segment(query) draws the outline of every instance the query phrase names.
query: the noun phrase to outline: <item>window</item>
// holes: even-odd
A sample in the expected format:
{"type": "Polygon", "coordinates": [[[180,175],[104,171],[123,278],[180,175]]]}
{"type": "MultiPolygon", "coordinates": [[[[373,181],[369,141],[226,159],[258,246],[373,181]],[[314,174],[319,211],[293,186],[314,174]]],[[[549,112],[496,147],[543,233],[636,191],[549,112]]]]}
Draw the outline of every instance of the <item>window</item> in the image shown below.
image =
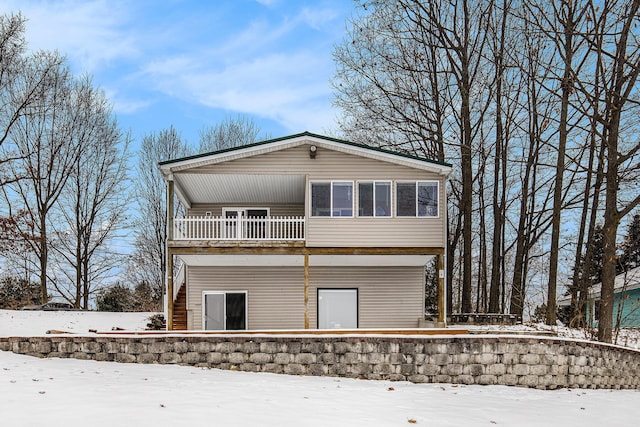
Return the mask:
{"type": "Polygon", "coordinates": [[[417,182],[418,192],[418,198],[417,202],[418,210],[418,216],[423,217],[425,216],[430,217],[434,217],[438,216],[438,182],[417,182]]]}
{"type": "Polygon", "coordinates": [[[364,182],[358,184],[358,215],[364,217],[369,217],[373,216],[378,217],[387,217],[391,216],[391,182],[364,182]]]}
{"type": "Polygon", "coordinates": [[[594,309],[593,320],[595,321],[599,321],[600,319],[601,304],[601,300],[595,300],[594,303],[594,309]]]}
{"type": "Polygon", "coordinates": [[[349,217],[353,216],[353,182],[333,182],[331,183],[311,183],[311,216],[318,216],[349,217]]]}
{"type": "Polygon", "coordinates": [[[311,183],[311,194],[312,216],[331,216],[331,183],[311,183]]]}
{"type": "Polygon", "coordinates": [[[405,182],[396,184],[397,216],[438,217],[438,182],[434,181],[419,181],[417,182],[405,182]]]}
{"type": "Polygon", "coordinates": [[[396,189],[397,209],[396,207],[397,216],[416,216],[416,182],[412,183],[396,183],[396,189]]]}

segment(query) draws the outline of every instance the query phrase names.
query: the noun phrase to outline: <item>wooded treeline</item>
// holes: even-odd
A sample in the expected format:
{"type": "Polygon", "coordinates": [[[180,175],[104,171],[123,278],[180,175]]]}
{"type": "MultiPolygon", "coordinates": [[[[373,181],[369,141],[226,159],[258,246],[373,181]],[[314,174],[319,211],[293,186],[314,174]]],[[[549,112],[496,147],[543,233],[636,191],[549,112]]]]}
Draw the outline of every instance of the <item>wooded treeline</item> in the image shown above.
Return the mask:
{"type": "Polygon", "coordinates": [[[546,323],[555,324],[558,284],[567,282],[574,302],[573,322],[579,327],[588,289],[593,283],[594,234],[598,224],[603,228],[602,295],[599,339],[611,341],[613,286],[618,258],[616,243],[620,222],[640,203],[639,122],[637,78],[640,68],[638,0],[618,1],[563,0],[559,2],[502,0],[373,0],[359,2],[343,42],[335,48],[335,105],[342,109],[341,129],[346,139],[382,146],[453,163],[455,167],[449,185],[449,228],[447,282],[449,311],[523,314],[528,300],[547,303],[546,323]]]}

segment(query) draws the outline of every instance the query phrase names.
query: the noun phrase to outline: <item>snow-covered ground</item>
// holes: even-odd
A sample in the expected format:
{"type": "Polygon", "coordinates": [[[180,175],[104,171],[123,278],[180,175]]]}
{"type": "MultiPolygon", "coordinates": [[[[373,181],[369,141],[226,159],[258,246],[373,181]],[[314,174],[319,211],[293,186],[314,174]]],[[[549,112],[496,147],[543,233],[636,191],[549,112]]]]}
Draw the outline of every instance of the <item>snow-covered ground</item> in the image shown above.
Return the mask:
{"type": "Polygon", "coordinates": [[[0,336],[37,336],[44,335],[49,331],[61,331],[73,333],[87,333],[91,330],[104,331],[110,331],[114,328],[120,328],[128,330],[144,330],[152,313],[118,313],[74,311],[40,311],[0,310],[0,336]]]}
{"type": "MultiPolygon", "coordinates": [[[[583,340],[596,340],[597,331],[586,329],[572,329],[565,326],[549,326],[542,323],[529,323],[512,326],[500,325],[467,326],[465,325],[452,326],[452,328],[463,328],[477,333],[481,332],[500,333],[507,333],[512,334],[522,332],[529,334],[541,333],[543,334],[550,333],[555,336],[583,340]]],[[[640,328],[629,328],[627,329],[621,329],[617,332],[614,331],[614,344],[635,349],[640,349],[640,328]]]]}
{"type": "MultiPolygon", "coordinates": [[[[458,386],[446,384],[414,384],[403,382],[372,381],[249,373],[177,366],[123,364],[65,359],[41,359],[0,351],[0,426],[23,426],[61,425],[70,426],[173,426],[196,425],[238,426],[395,426],[413,424],[431,426],[599,426],[634,426],[640,418],[640,391],[583,390],[573,389],[546,391],[498,386],[458,386]]],[[[90,329],[109,330],[113,327],[143,330],[148,314],[79,313],[75,312],[16,312],[0,310],[0,336],[42,334],[51,329],[85,333],[90,329]]]]}

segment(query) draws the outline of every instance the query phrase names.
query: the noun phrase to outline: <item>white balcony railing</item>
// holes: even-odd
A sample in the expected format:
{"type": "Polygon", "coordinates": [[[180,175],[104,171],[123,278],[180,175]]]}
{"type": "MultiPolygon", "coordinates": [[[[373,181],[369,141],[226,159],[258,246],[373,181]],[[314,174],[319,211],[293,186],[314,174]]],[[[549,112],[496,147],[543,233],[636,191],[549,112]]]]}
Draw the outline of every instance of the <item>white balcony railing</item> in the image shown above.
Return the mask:
{"type": "Polygon", "coordinates": [[[282,216],[229,218],[206,216],[190,216],[190,217],[174,219],[174,240],[205,240],[258,241],[280,240],[291,241],[303,241],[305,237],[305,218],[296,216],[282,216]]]}

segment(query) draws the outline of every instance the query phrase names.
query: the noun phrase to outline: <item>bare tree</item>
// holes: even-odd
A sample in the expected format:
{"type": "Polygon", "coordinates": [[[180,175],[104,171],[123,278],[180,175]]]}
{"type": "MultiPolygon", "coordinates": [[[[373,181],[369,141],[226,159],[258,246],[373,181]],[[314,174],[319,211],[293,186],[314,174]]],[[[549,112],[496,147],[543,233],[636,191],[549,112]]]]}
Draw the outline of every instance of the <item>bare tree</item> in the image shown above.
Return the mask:
{"type": "MultiPolygon", "coordinates": [[[[595,11],[595,27],[593,33],[582,35],[589,43],[596,60],[596,64],[601,80],[595,83],[602,88],[601,97],[598,101],[601,105],[598,120],[602,126],[602,143],[606,148],[605,173],[604,248],[599,329],[598,339],[605,342],[612,342],[614,288],[617,262],[616,239],[620,220],[640,204],[640,197],[637,193],[640,145],[637,138],[638,126],[638,94],[637,83],[640,72],[640,34],[638,29],[640,0],[606,2],[603,6],[593,1],[591,5],[595,11]]],[[[584,92],[588,94],[594,94],[592,89],[585,85],[584,92]]]]}
{"type": "Polygon", "coordinates": [[[26,19],[20,14],[0,15],[0,185],[23,177],[12,175],[9,163],[13,161],[22,159],[29,154],[19,150],[13,145],[6,143],[10,136],[10,132],[16,122],[33,113],[33,109],[29,107],[40,98],[51,80],[50,74],[55,74],[62,61],[61,57],[50,57],[44,60],[44,54],[34,54],[31,59],[25,55],[26,43],[24,36],[26,19]]]}
{"type": "Polygon", "coordinates": [[[495,130],[487,133],[495,135],[493,155],[493,168],[491,203],[493,230],[491,237],[491,271],[488,306],[488,312],[493,313],[505,312],[505,297],[506,269],[504,264],[506,256],[506,243],[508,202],[507,197],[509,193],[508,188],[516,184],[513,179],[509,183],[510,166],[510,154],[518,137],[517,117],[526,115],[522,100],[526,80],[522,78],[515,55],[521,50],[526,41],[522,36],[522,32],[513,31],[515,17],[513,2],[509,0],[502,0],[492,12],[489,28],[489,59],[492,64],[495,88],[493,94],[492,120],[487,120],[495,130]]]}
{"type": "Polygon", "coordinates": [[[559,24],[559,31],[563,36],[553,39],[557,44],[559,53],[563,59],[563,73],[560,86],[561,92],[560,116],[558,126],[559,133],[558,142],[558,151],[556,161],[556,176],[554,187],[552,227],[550,257],[549,280],[548,286],[546,323],[552,325],[556,323],[556,305],[559,245],[561,220],[563,184],[565,169],[567,141],[569,129],[568,119],[569,113],[569,99],[574,90],[573,83],[578,72],[574,63],[574,58],[577,48],[574,35],[585,18],[586,8],[580,9],[577,1],[568,1],[561,4],[560,8],[554,7],[554,16],[559,24]]]}
{"type": "Polygon", "coordinates": [[[73,136],[82,149],[68,181],[66,190],[59,200],[56,210],[62,220],[51,228],[55,231],[52,247],[62,262],[72,268],[61,268],[54,283],[57,291],[78,308],[88,309],[90,296],[103,281],[112,275],[115,268],[123,262],[123,255],[109,250],[109,244],[123,227],[125,213],[130,198],[126,190],[127,180],[126,174],[129,139],[119,128],[108,101],[102,91],[94,89],[90,78],[86,76],[76,83],[79,96],[75,96],[77,107],[84,115],[77,120],[83,122],[73,136]]]}
{"type": "Polygon", "coordinates": [[[446,106],[443,98],[449,78],[440,64],[442,57],[428,20],[414,2],[393,2],[374,1],[361,4],[361,14],[352,20],[345,41],[334,49],[334,53],[337,69],[333,84],[336,91],[334,104],[343,110],[341,129],[344,135],[351,140],[367,144],[381,145],[438,160],[444,160],[444,133],[446,106]]]}
{"type": "MultiPolygon", "coordinates": [[[[235,118],[226,117],[219,123],[213,126],[202,128],[199,133],[200,135],[199,152],[201,153],[231,148],[250,144],[257,141],[260,129],[253,119],[246,116],[239,115],[235,118]]],[[[268,136],[263,136],[262,139],[268,139],[268,136]]]]}
{"type": "MultiPolygon", "coordinates": [[[[543,237],[550,224],[549,203],[551,196],[550,184],[553,175],[546,171],[544,166],[546,162],[545,149],[554,135],[550,125],[556,104],[551,90],[545,87],[545,83],[549,78],[554,54],[552,49],[545,48],[544,37],[530,22],[521,16],[528,16],[528,11],[521,6],[515,11],[514,26],[510,31],[518,31],[517,41],[519,48],[508,49],[505,53],[518,72],[511,80],[518,81],[522,86],[516,91],[511,90],[504,95],[513,102],[521,105],[522,110],[512,114],[506,124],[510,122],[518,136],[517,141],[511,143],[509,160],[510,166],[515,169],[508,196],[513,211],[504,216],[513,218],[509,223],[511,239],[505,246],[504,259],[507,251],[511,249],[512,275],[509,302],[509,313],[523,317],[527,292],[526,288],[527,276],[536,243],[543,237]]],[[[502,292],[503,300],[507,297],[505,288],[502,292]]]]}
{"type": "MultiPolygon", "coordinates": [[[[23,206],[17,210],[28,212],[30,217],[28,222],[34,225],[36,239],[27,241],[38,259],[38,266],[43,302],[48,298],[47,279],[48,281],[50,213],[65,187],[81,152],[81,147],[73,134],[78,130],[79,119],[84,113],[76,108],[75,99],[83,95],[74,90],[73,79],[67,67],[61,64],[47,79],[47,90],[28,107],[29,113],[15,122],[10,132],[11,138],[22,158],[11,165],[11,176],[15,177],[22,176],[26,178],[14,182],[7,193],[9,206],[23,206]]],[[[29,60],[30,73],[37,74],[42,64],[60,63],[59,55],[42,52],[29,60]]]]}
{"type": "Polygon", "coordinates": [[[587,9],[581,0],[570,0],[559,3],[553,3],[533,1],[526,2],[527,20],[531,20],[533,27],[544,35],[544,41],[553,44],[555,53],[549,65],[550,73],[543,84],[549,87],[555,79],[559,82],[559,116],[551,118],[557,126],[557,139],[554,146],[557,152],[555,162],[555,176],[553,187],[552,227],[549,257],[549,270],[546,307],[546,322],[554,325],[556,321],[556,302],[558,267],[560,248],[560,239],[561,215],[566,202],[565,177],[568,162],[567,153],[570,128],[571,96],[575,93],[574,82],[578,77],[583,62],[579,56],[582,42],[574,36],[584,26],[587,9]]]}
{"type": "MultiPolygon", "coordinates": [[[[587,77],[593,80],[592,88],[593,92],[588,99],[589,114],[588,156],[584,186],[584,197],[575,254],[574,269],[569,290],[572,300],[570,325],[574,327],[585,327],[586,306],[589,295],[589,289],[594,284],[593,280],[595,268],[600,269],[601,265],[594,265],[595,241],[602,187],[604,180],[604,157],[606,152],[604,144],[600,144],[601,139],[600,124],[598,120],[599,112],[599,101],[603,88],[596,83],[600,81],[600,69],[596,66],[593,75],[587,77]]],[[[595,9],[590,8],[588,20],[595,22],[595,9]]],[[[599,46],[596,50],[600,50],[599,46]]]]}
{"type": "Polygon", "coordinates": [[[139,212],[138,217],[134,224],[135,248],[128,266],[128,273],[134,283],[147,282],[156,294],[162,295],[165,283],[166,263],[167,217],[166,188],[157,165],[161,161],[178,158],[189,154],[189,150],[174,127],[172,126],[167,129],[143,137],[138,155],[137,174],[135,184],[135,189],[139,212]]]}

